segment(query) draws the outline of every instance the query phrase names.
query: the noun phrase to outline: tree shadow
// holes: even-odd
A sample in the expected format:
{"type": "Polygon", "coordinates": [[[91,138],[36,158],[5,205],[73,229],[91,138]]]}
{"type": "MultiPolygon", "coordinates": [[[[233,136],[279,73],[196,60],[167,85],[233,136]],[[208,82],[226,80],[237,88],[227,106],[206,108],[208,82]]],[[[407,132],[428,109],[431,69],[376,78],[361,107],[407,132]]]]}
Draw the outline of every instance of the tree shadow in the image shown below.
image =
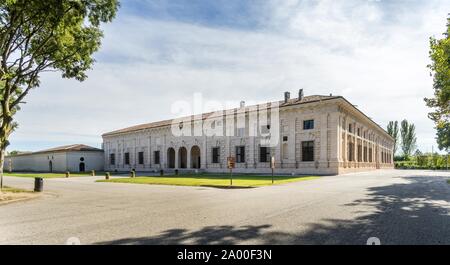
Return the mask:
{"type": "Polygon", "coordinates": [[[368,188],[366,196],[362,199],[357,200],[342,206],[354,208],[354,214],[359,217],[351,219],[322,219],[315,223],[306,224],[309,229],[300,233],[289,233],[273,230],[274,223],[256,226],[251,225],[238,227],[226,225],[222,226],[210,226],[194,231],[189,231],[185,229],[173,229],[165,231],[155,237],[127,238],[106,242],[100,242],[99,244],[205,244],[222,244],[229,245],[250,242],[260,244],[355,244],[359,245],[366,244],[368,237],[378,237],[382,244],[450,244],[450,185],[446,183],[448,176],[418,176],[399,177],[406,182],[368,188]]]}

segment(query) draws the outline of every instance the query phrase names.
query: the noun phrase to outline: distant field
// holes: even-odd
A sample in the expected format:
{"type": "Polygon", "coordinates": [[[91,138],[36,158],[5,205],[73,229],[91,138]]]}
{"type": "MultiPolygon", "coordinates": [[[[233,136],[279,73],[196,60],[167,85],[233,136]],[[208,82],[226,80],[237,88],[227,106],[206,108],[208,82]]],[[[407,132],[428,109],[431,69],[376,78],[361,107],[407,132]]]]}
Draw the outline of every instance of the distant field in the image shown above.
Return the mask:
{"type": "MultiPolygon", "coordinates": [[[[6,176],[23,177],[28,177],[32,178],[36,177],[49,178],[65,178],[65,173],[41,173],[35,172],[31,173],[27,172],[21,173],[12,173],[4,172],[5,177],[6,176]]],[[[87,172],[83,173],[70,173],[70,177],[80,177],[91,176],[91,172],[87,172]]],[[[104,175],[104,173],[102,172],[96,172],[96,175],[104,175]]]]}
{"type": "MultiPolygon", "coordinates": [[[[201,186],[224,187],[230,186],[230,176],[227,174],[201,174],[199,175],[190,175],[168,176],[142,176],[134,178],[115,178],[107,180],[98,180],[98,182],[108,182],[124,183],[145,184],[170,185],[193,186],[201,186]]],[[[233,187],[256,187],[272,185],[272,177],[265,175],[249,175],[237,174],[233,176],[233,187]]],[[[316,176],[274,176],[274,184],[280,184],[301,181],[310,180],[320,178],[316,176]]]]}

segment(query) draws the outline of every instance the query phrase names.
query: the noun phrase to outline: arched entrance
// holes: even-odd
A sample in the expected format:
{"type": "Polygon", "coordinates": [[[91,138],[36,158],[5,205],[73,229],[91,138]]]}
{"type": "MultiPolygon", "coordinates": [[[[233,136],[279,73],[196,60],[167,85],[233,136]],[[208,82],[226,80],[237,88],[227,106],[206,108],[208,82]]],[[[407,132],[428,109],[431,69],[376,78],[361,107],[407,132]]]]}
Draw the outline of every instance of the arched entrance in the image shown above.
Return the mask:
{"type": "Polygon", "coordinates": [[[53,170],[52,161],[49,161],[49,172],[53,172],[53,170]]]}
{"type": "Polygon", "coordinates": [[[187,168],[187,149],[184,147],[180,147],[178,153],[179,168],[187,168]]]}
{"type": "Polygon", "coordinates": [[[82,162],[80,163],[79,164],[79,172],[84,172],[85,170],[85,164],[86,163],[82,162]]]}
{"type": "Polygon", "coordinates": [[[196,145],[191,148],[190,156],[191,154],[191,167],[194,168],[200,168],[201,163],[200,156],[200,148],[196,145]]]}
{"type": "Polygon", "coordinates": [[[171,146],[169,149],[168,147],[167,154],[167,167],[170,168],[175,168],[175,151],[171,146]]]}

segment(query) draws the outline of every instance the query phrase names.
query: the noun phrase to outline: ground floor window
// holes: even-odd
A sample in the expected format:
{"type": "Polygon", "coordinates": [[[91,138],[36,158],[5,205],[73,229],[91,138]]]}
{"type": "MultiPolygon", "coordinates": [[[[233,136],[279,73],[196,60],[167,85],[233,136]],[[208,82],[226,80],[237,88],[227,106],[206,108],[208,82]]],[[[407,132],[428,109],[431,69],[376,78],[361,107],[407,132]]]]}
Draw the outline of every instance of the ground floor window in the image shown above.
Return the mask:
{"type": "Polygon", "coordinates": [[[369,148],[369,162],[372,162],[373,161],[372,152],[373,152],[372,148],[369,148]]]}
{"type": "Polygon", "coordinates": [[[245,146],[236,146],[236,162],[239,163],[245,163],[245,146]]]}
{"type": "Polygon", "coordinates": [[[144,164],[144,152],[139,152],[138,155],[138,162],[140,165],[144,164]]]}
{"type": "Polygon", "coordinates": [[[110,165],[115,165],[115,154],[113,153],[111,154],[110,155],[109,159],[110,165]]]}
{"type": "Polygon", "coordinates": [[[260,147],[260,162],[270,162],[270,151],[269,147],[260,147]]]}
{"type": "Polygon", "coordinates": [[[314,141],[303,141],[302,144],[302,161],[314,161],[314,141]]]}
{"type": "Polygon", "coordinates": [[[357,155],[358,159],[358,162],[361,162],[362,160],[362,146],[360,145],[358,145],[357,149],[357,153],[358,157],[357,155]]]}
{"type": "Polygon", "coordinates": [[[354,143],[348,143],[348,161],[354,161],[355,157],[354,156],[354,143]]]}
{"type": "Polygon", "coordinates": [[[367,154],[368,156],[367,152],[368,150],[366,146],[364,148],[364,162],[367,162],[368,161],[368,157],[367,154]]]}
{"type": "Polygon", "coordinates": [[[213,147],[212,150],[212,163],[219,163],[220,159],[220,147],[213,147]]]}
{"type": "Polygon", "coordinates": [[[160,164],[160,151],[154,151],[154,164],[160,164]]]}
{"type": "Polygon", "coordinates": [[[129,165],[130,163],[130,156],[128,152],[127,151],[124,155],[124,163],[125,165],[129,165]]]}

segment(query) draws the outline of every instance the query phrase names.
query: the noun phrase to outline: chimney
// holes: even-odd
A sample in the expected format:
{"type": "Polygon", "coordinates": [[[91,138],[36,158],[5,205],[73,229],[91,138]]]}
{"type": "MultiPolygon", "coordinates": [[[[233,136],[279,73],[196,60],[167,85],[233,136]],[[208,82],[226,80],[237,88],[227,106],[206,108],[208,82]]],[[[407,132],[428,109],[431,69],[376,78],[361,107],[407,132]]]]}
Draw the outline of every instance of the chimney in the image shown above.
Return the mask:
{"type": "Polygon", "coordinates": [[[290,98],[290,92],[284,92],[284,102],[287,103],[290,98]]]}
{"type": "Polygon", "coordinates": [[[240,101],[240,108],[244,108],[245,106],[245,101],[240,101]]]}
{"type": "Polygon", "coordinates": [[[303,89],[299,89],[298,100],[302,100],[304,96],[304,94],[303,89]]]}

